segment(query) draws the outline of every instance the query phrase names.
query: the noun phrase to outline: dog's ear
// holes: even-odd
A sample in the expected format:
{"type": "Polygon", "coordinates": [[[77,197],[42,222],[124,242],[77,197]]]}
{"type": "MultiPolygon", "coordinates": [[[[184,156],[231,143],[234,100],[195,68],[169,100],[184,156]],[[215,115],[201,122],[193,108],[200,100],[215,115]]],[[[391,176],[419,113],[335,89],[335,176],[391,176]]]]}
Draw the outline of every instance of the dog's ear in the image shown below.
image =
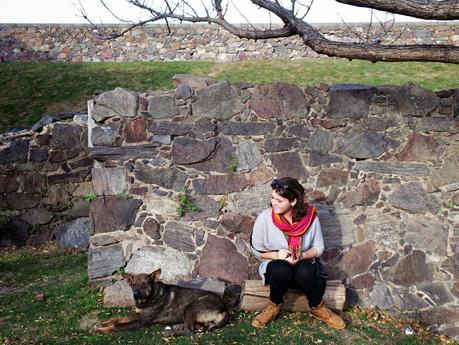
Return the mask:
{"type": "Polygon", "coordinates": [[[155,281],[159,280],[160,275],[161,273],[161,269],[158,269],[156,270],[150,275],[152,280],[155,281]]]}
{"type": "Polygon", "coordinates": [[[126,280],[129,285],[131,285],[132,281],[133,281],[133,277],[132,275],[127,273],[123,273],[122,276],[124,280],[126,280]]]}

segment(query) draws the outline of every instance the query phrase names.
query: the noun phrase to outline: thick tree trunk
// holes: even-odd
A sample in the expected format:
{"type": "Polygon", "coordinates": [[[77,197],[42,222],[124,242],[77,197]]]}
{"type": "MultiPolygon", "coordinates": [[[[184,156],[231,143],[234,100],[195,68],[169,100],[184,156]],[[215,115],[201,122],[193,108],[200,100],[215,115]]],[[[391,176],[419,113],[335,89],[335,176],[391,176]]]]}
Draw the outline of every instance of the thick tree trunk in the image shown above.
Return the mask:
{"type": "Polygon", "coordinates": [[[405,15],[423,19],[442,20],[454,20],[459,19],[459,1],[455,0],[441,0],[437,1],[427,0],[401,0],[397,1],[389,0],[335,0],[338,2],[349,5],[374,9],[397,14],[405,15]]]}

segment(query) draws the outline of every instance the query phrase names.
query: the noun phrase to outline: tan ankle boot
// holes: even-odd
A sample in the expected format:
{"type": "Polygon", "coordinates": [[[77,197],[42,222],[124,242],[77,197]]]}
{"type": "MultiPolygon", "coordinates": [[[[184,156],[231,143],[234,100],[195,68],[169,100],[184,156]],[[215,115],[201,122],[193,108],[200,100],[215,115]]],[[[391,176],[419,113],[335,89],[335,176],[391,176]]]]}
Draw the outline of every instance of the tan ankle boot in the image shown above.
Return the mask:
{"type": "Polygon", "coordinates": [[[276,318],[280,311],[282,304],[277,305],[269,300],[268,301],[267,306],[253,319],[252,323],[251,323],[253,327],[260,328],[264,327],[268,323],[276,318]]]}
{"type": "Polygon", "coordinates": [[[316,308],[312,308],[311,312],[312,316],[327,323],[330,327],[337,329],[344,329],[345,327],[345,323],[343,319],[336,314],[334,313],[330,310],[324,305],[324,301],[322,299],[322,302],[316,308]]]}

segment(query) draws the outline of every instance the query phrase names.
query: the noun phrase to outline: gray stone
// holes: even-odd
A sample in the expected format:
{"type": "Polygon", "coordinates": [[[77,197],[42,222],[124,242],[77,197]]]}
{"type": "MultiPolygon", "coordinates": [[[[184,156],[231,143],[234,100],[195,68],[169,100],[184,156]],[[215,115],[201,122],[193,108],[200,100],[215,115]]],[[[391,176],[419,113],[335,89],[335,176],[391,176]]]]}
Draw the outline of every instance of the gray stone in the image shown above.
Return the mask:
{"type": "Polygon", "coordinates": [[[262,159],[260,152],[256,144],[252,141],[244,140],[240,142],[236,151],[237,167],[237,171],[241,171],[253,169],[261,163],[262,159]]]}
{"type": "Polygon", "coordinates": [[[99,195],[115,195],[126,192],[128,187],[126,182],[127,174],[125,168],[119,167],[110,168],[100,167],[93,167],[91,171],[93,187],[96,194],[99,195]]]}
{"type": "Polygon", "coordinates": [[[424,310],[420,312],[420,316],[421,320],[429,325],[438,324],[444,324],[446,319],[450,323],[459,322],[459,308],[456,306],[449,307],[445,306],[439,306],[424,310]]]}
{"type": "Polygon", "coordinates": [[[226,285],[224,282],[210,278],[198,278],[191,280],[178,280],[177,285],[182,287],[196,289],[213,292],[223,297],[225,290],[226,285]]]}
{"type": "Polygon", "coordinates": [[[328,132],[320,130],[316,130],[313,134],[308,141],[308,145],[311,149],[319,152],[323,154],[326,154],[332,148],[333,144],[333,142],[328,132]]]}
{"type": "Polygon", "coordinates": [[[429,218],[420,214],[417,218],[412,218],[407,221],[406,225],[404,238],[406,243],[410,244],[413,248],[425,251],[430,254],[436,254],[440,256],[447,256],[448,234],[448,230],[444,223],[437,220],[429,218]]]}
{"type": "Polygon", "coordinates": [[[163,238],[164,241],[168,246],[181,251],[186,252],[193,253],[196,249],[196,244],[194,240],[195,229],[178,222],[168,222],[165,227],[163,238]]]}
{"type": "Polygon", "coordinates": [[[372,289],[370,293],[369,293],[371,304],[376,307],[378,307],[382,309],[389,309],[393,307],[394,305],[394,301],[390,292],[390,291],[386,285],[381,283],[377,283],[372,289]]]}
{"type": "Polygon", "coordinates": [[[310,134],[310,132],[308,128],[303,124],[297,124],[289,126],[288,125],[287,132],[288,133],[294,136],[295,136],[300,139],[305,139],[309,138],[310,134]]]}
{"type": "Polygon", "coordinates": [[[52,132],[50,144],[51,147],[58,150],[69,149],[82,149],[83,147],[80,137],[82,131],[80,127],[76,125],[72,124],[64,123],[55,123],[53,127],[52,132]]]}
{"type": "Polygon", "coordinates": [[[95,234],[90,237],[90,244],[94,247],[105,246],[118,243],[122,241],[125,237],[125,232],[123,231],[113,231],[115,232],[107,233],[95,234]]]}
{"type": "Polygon", "coordinates": [[[100,247],[90,247],[88,254],[88,274],[91,279],[97,278],[105,276],[110,275],[116,271],[120,268],[124,267],[126,263],[124,258],[123,249],[121,244],[116,244],[100,247]]]}
{"type": "Polygon", "coordinates": [[[182,189],[187,179],[187,175],[181,171],[175,168],[155,168],[145,164],[136,160],[134,174],[136,179],[148,184],[155,184],[168,189],[172,189],[178,191],[182,189]]]}
{"type": "Polygon", "coordinates": [[[187,85],[179,85],[176,89],[174,93],[174,97],[177,99],[181,99],[186,100],[192,97],[193,95],[193,91],[191,87],[187,85]]]}
{"type": "Polygon", "coordinates": [[[111,123],[107,125],[94,126],[91,130],[91,141],[94,146],[110,146],[114,144],[116,138],[118,137],[119,123],[115,122],[116,123],[111,123]]]}
{"type": "Polygon", "coordinates": [[[87,126],[88,124],[88,115],[84,115],[76,114],[78,115],[74,115],[72,119],[74,123],[80,126],[87,126]]]}
{"type": "Polygon", "coordinates": [[[108,197],[98,198],[94,199],[91,204],[90,215],[92,222],[93,229],[95,233],[109,232],[119,230],[128,230],[134,222],[138,210],[142,204],[142,200],[130,199],[124,200],[109,196],[108,197]]]}
{"type": "Polygon", "coordinates": [[[262,85],[256,86],[252,93],[252,97],[249,104],[251,109],[258,115],[264,118],[271,118],[288,119],[297,117],[302,118],[306,118],[310,110],[310,105],[303,92],[299,87],[283,83],[273,83],[275,84],[262,85]]]}
{"type": "Polygon", "coordinates": [[[423,131],[442,132],[447,132],[450,128],[454,121],[450,118],[441,117],[437,117],[431,116],[433,117],[428,117],[424,118],[417,124],[416,125],[416,130],[423,132],[423,131]]]}
{"type": "Polygon", "coordinates": [[[67,161],[75,157],[79,154],[80,151],[75,149],[76,150],[73,150],[51,151],[50,154],[50,162],[58,162],[67,161]]]}
{"type": "Polygon", "coordinates": [[[401,115],[426,116],[434,110],[439,104],[439,99],[434,93],[419,86],[414,84],[407,84],[399,87],[394,93],[395,99],[397,103],[398,109],[401,115]]]}
{"type": "Polygon", "coordinates": [[[196,193],[203,194],[224,194],[241,191],[245,187],[247,186],[247,180],[244,174],[231,174],[227,175],[213,175],[203,179],[195,179],[192,181],[193,187],[196,193]]]}
{"type": "Polygon", "coordinates": [[[295,152],[284,152],[286,153],[271,154],[269,157],[271,161],[273,166],[277,171],[277,177],[291,177],[299,180],[308,178],[308,173],[305,167],[299,154],[295,152]]]}
{"type": "Polygon", "coordinates": [[[148,246],[142,248],[135,252],[126,267],[124,272],[131,274],[150,274],[160,267],[161,271],[161,281],[168,283],[175,283],[181,279],[189,279],[192,275],[193,263],[186,254],[182,252],[169,247],[165,248],[157,246],[148,246]]]}
{"type": "Polygon", "coordinates": [[[363,85],[355,84],[338,84],[330,86],[329,97],[329,102],[326,116],[332,118],[359,118],[368,116],[369,106],[372,99],[372,92],[376,88],[363,85]]]}
{"type": "Polygon", "coordinates": [[[228,211],[238,213],[242,215],[251,216],[255,216],[265,209],[269,207],[271,195],[271,187],[267,185],[261,185],[248,190],[237,193],[229,198],[231,202],[227,206],[228,211]]]}
{"type": "Polygon", "coordinates": [[[10,209],[20,210],[34,207],[38,205],[41,199],[39,195],[37,194],[14,193],[8,193],[6,198],[7,198],[8,205],[10,209]]]}
{"type": "Polygon", "coordinates": [[[173,83],[174,87],[177,87],[181,85],[187,85],[191,87],[193,89],[199,89],[204,88],[214,83],[215,83],[215,81],[209,78],[198,77],[190,74],[175,74],[172,78],[173,83]]]}
{"type": "Polygon", "coordinates": [[[431,177],[431,181],[434,187],[438,188],[439,187],[453,183],[458,182],[459,180],[459,163],[446,159],[443,166],[433,172],[431,177]]]}
{"type": "Polygon", "coordinates": [[[243,104],[240,99],[236,88],[232,87],[228,81],[222,81],[199,90],[196,93],[196,100],[193,104],[192,110],[193,112],[193,116],[200,117],[204,117],[218,119],[228,119],[235,115],[240,113],[243,109],[243,104]]]}
{"type": "Polygon", "coordinates": [[[353,215],[347,210],[342,208],[328,207],[322,206],[317,208],[318,217],[320,221],[324,239],[325,247],[341,247],[348,246],[354,243],[355,241],[353,230],[353,215]]]}
{"type": "Polygon", "coordinates": [[[65,210],[62,214],[67,216],[71,219],[82,217],[88,217],[90,213],[90,203],[86,202],[83,198],[78,198],[71,201],[72,205],[69,209],[65,210]]]}
{"type": "Polygon", "coordinates": [[[185,221],[189,221],[204,220],[210,218],[218,217],[220,214],[221,205],[213,199],[204,195],[197,194],[193,198],[194,203],[197,207],[197,211],[193,212],[186,213],[183,219],[185,221]]]}
{"type": "Polygon", "coordinates": [[[447,271],[452,274],[455,280],[459,280],[459,255],[455,254],[451,255],[453,256],[449,256],[442,262],[441,267],[447,271]]]}
{"type": "Polygon", "coordinates": [[[38,224],[45,224],[49,223],[52,219],[53,217],[52,213],[51,213],[45,209],[40,207],[37,208],[29,209],[21,215],[21,219],[33,225],[38,224]]]}
{"type": "Polygon", "coordinates": [[[433,214],[437,214],[440,207],[440,203],[434,196],[427,193],[419,182],[410,182],[400,186],[400,188],[389,196],[389,202],[395,207],[407,211],[411,213],[422,213],[427,211],[433,214]]]}
{"type": "Polygon", "coordinates": [[[21,174],[20,174],[18,179],[19,181],[19,186],[22,191],[22,192],[29,193],[35,193],[40,191],[40,189],[46,188],[46,180],[44,175],[43,175],[39,172],[25,172],[21,174]]]}
{"type": "Polygon", "coordinates": [[[211,154],[216,150],[218,141],[214,138],[206,140],[197,140],[189,138],[183,137],[179,137],[174,140],[172,146],[171,155],[172,163],[180,165],[186,165],[203,161],[210,158],[211,154]]]}
{"type": "Polygon", "coordinates": [[[165,145],[169,145],[171,143],[172,139],[172,137],[168,135],[154,135],[151,137],[151,141],[153,142],[160,143],[165,145]]]}
{"type": "Polygon", "coordinates": [[[14,140],[4,147],[0,149],[0,164],[15,163],[23,163],[27,162],[29,149],[29,141],[25,140],[14,140]]]}
{"type": "Polygon", "coordinates": [[[273,130],[276,126],[272,123],[254,122],[246,122],[242,123],[236,122],[226,122],[219,125],[219,129],[221,133],[229,135],[246,135],[244,136],[253,135],[263,135],[273,130]]]}
{"type": "Polygon", "coordinates": [[[159,196],[152,193],[144,197],[144,204],[147,205],[147,210],[152,214],[164,216],[177,216],[177,209],[179,206],[178,202],[165,197],[166,196],[159,196]]]}
{"type": "Polygon", "coordinates": [[[193,125],[189,123],[175,122],[155,122],[149,127],[149,131],[156,135],[167,136],[175,136],[186,135],[192,129],[193,125]]]}
{"type": "Polygon", "coordinates": [[[316,166],[325,165],[342,162],[342,158],[338,156],[329,154],[324,154],[314,150],[309,154],[308,165],[313,167],[316,166]]]}
{"type": "Polygon", "coordinates": [[[39,147],[30,147],[30,154],[29,161],[32,162],[42,162],[46,161],[49,156],[48,152],[45,148],[39,147]]]}
{"type": "Polygon", "coordinates": [[[445,283],[441,282],[430,282],[428,283],[424,283],[417,285],[417,289],[422,291],[426,293],[432,301],[436,303],[436,305],[440,305],[456,301],[454,297],[445,283]]]}
{"type": "Polygon", "coordinates": [[[79,218],[64,224],[60,225],[55,231],[55,235],[57,239],[60,248],[88,249],[89,245],[89,225],[90,221],[89,218],[79,218]]]}
{"type": "Polygon", "coordinates": [[[381,174],[392,174],[396,175],[417,176],[429,176],[429,170],[427,166],[423,164],[408,163],[388,162],[364,161],[359,161],[354,164],[354,169],[359,170],[381,174]]]}
{"type": "Polygon", "coordinates": [[[277,138],[273,139],[269,139],[265,140],[265,143],[264,148],[265,152],[279,152],[291,150],[296,140],[295,138],[277,138]]]}
{"type": "Polygon", "coordinates": [[[355,131],[345,136],[343,143],[338,147],[338,152],[347,156],[351,158],[364,159],[381,156],[387,150],[389,143],[388,139],[384,135],[384,134],[372,132],[363,132],[355,131]]]}
{"type": "Polygon", "coordinates": [[[419,296],[409,293],[402,293],[398,295],[394,294],[393,296],[394,302],[396,307],[403,310],[417,309],[421,309],[431,306],[419,296]]]}
{"type": "Polygon", "coordinates": [[[138,102],[138,98],[137,94],[130,90],[118,87],[113,90],[101,94],[96,98],[94,106],[91,113],[92,118],[97,122],[101,122],[110,117],[116,116],[127,117],[133,117],[137,115],[138,102]]]}
{"type": "Polygon", "coordinates": [[[390,215],[380,213],[376,210],[372,210],[366,214],[366,221],[362,226],[364,231],[364,235],[366,239],[370,239],[376,243],[382,246],[389,248],[396,249],[398,248],[399,236],[400,220],[390,215]]]}
{"type": "Polygon", "coordinates": [[[116,281],[113,285],[107,287],[104,289],[103,300],[104,306],[109,308],[122,307],[131,307],[135,306],[135,302],[132,289],[130,285],[124,280],[116,281]]]}
{"type": "Polygon", "coordinates": [[[198,269],[200,277],[210,277],[240,284],[248,278],[248,264],[247,259],[238,252],[236,247],[232,242],[227,239],[219,238],[212,235],[209,235],[200,260],[198,269]]]}
{"type": "Polygon", "coordinates": [[[179,114],[181,112],[178,108],[175,103],[174,97],[167,95],[158,95],[156,96],[151,96],[147,97],[148,105],[147,110],[149,114],[154,118],[152,119],[170,118],[179,114]]]}

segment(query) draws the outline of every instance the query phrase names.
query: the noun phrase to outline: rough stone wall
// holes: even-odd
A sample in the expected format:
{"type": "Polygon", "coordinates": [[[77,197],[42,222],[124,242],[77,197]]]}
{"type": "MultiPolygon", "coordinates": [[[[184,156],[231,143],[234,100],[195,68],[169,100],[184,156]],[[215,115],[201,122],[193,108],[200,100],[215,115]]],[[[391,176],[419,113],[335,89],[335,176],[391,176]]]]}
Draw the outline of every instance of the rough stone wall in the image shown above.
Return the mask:
{"type": "Polygon", "coordinates": [[[433,93],[415,85],[375,87],[356,85],[319,85],[302,89],[296,86],[279,83],[259,86],[227,83],[179,75],[174,77],[175,91],[171,93],[151,93],[139,94],[120,88],[98,95],[91,111],[90,152],[95,161],[92,176],[97,197],[91,205],[92,234],[89,252],[89,276],[93,283],[110,286],[114,272],[121,268],[130,273],[147,272],[161,266],[166,281],[199,277],[210,277],[234,283],[257,277],[257,261],[249,253],[249,237],[256,214],[269,206],[270,182],[273,177],[290,176],[297,178],[307,187],[307,198],[317,206],[327,248],[322,256],[331,279],[343,279],[348,287],[348,302],[407,312],[451,335],[458,336],[459,325],[459,89],[433,93]],[[187,203],[196,207],[194,212],[185,209],[187,203]],[[126,198],[116,198],[121,192],[126,198]]]}
{"type": "Polygon", "coordinates": [[[83,199],[92,191],[90,171],[94,161],[87,154],[87,116],[76,116],[73,122],[63,122],[47,125],[40,131],[25,131],[0,135],[0,247],[7,246],[40,245],[57,237],[62,248],[77,248],[86,249],[89,245],[89,203],[83,199]]]}
{"type": "MultiPolygon", "coordinates": [[[[97,40],[92,34],[90,26],[55,24],[46,25],[26,24],[0,24],[0,61],[65,61],[69,62],[110,61],[191,60],[209,60],[232,61],[255,59],[320,57],[317,53],[304,46],[298,37],[256,41],[237,38],[219,27],[214,25],[172,25],[172,34],[169,34],[164,25],[154,25],[133,30],[121,38],[110,41],[97,40]]],[[[459,45],[459,27],[456,23],[440,22],[431,23],[401,23],[394,26],[392,33],[382,39],[382,43],[390,43],[399,37],[396,43],[405,44],[433,44],[438,43],[459,45]]],[[[327,37],[338,40],[354,41],[358,40],[358,35],[365,36],[368,30],[365,24],[349,24],[347,28],[344,24],[316,24],[320,32],[327,37]]]]}

